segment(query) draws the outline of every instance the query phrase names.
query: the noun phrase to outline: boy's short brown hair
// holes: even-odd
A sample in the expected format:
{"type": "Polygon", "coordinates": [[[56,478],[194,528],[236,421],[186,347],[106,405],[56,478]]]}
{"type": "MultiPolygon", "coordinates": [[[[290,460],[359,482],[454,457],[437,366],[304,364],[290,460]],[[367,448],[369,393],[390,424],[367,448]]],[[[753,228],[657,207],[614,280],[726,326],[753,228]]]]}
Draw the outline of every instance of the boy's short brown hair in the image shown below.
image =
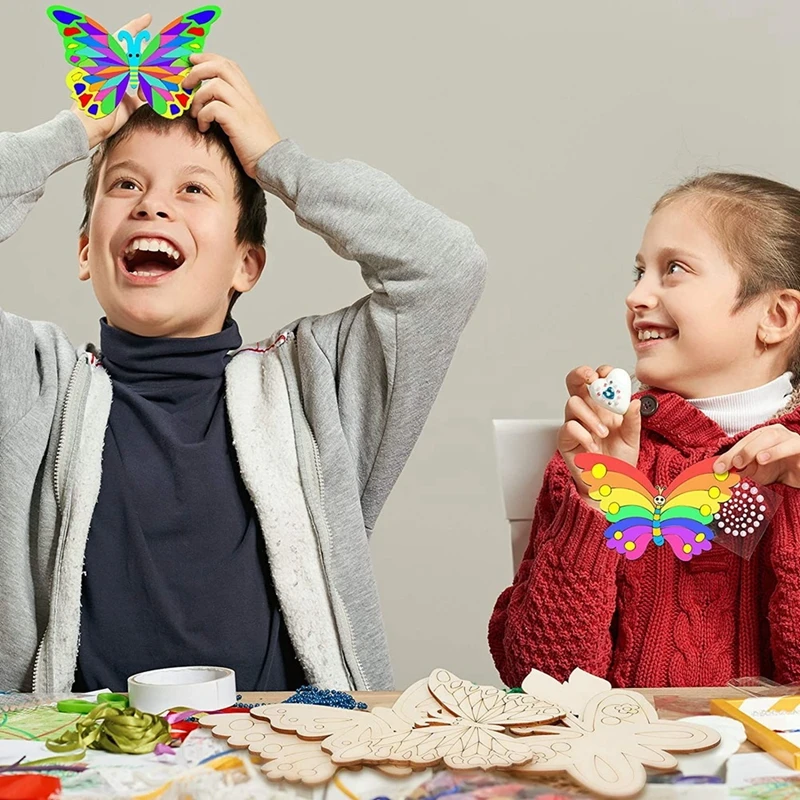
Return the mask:
{"type": "MultiPolygon", "coordinates": [[[[239,208],[239,217],[236,232],[236,244],[264,245],[267,220],[266,197],[258,183],[245,172],[228,137],[219,125],[212,123],[208,131],[201,134],[194,118],[187,114],[175,119],[168,119],[159,115],[147,105],[143,105],[133,113],[125,124],[114,134],[99,145],[91,157],[83,192],[84,214],[80,228],[81,235],[88,235],[92,210],[102,166],[117,145],[140,130],[161,133],[173,130],[180,130],[196,141],[203,141],[207,147],[216,146],[230,166],[234,175],[236,198],[239,208]]],[[[231,301],[229,312],[238,298],[239,293],[235,293],[231,301]]]]}

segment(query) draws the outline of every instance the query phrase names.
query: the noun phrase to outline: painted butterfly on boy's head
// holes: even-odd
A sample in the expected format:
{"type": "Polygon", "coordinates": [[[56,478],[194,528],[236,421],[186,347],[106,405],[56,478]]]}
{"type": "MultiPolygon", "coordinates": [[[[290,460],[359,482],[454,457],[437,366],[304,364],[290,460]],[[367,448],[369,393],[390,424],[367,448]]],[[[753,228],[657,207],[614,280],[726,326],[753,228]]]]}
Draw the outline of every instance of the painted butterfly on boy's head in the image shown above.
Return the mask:
{"type": "Polygon", "coordinates": [[[590,487],[589,496],[598,502],[611,525],[604,531],[608,547],[631,560],[641,557],[651,541],[657,546],[669,544],[676,557],[683,561],[710,549],[714,533],[709,525],[724,503],[731,498],[733,489],[740,481],[739,475],[733,472],[715,473],[712,467],[717,458],[706,459],[686,469],[667,487],[654,487],[642,473],[627,463],[616,458],[583,452],[576,457],[575,463],[582,470],[581,479],[590,487]]]}
{"type": "Polygon", "coordinates": [[[115,36],[91,18],[70,8],[55,5],[47,9],[48,15],[58,27],[64,43],[66,60],[74,68],[65,80],[76,103],[90,117],[101,118],[111,114],[122,101],[126,93],[140,90],[147,103],[161,116],[172,118],[182,115],[190,106],[194,92],[184,92],[181,85],[192,66],[188,56],[202,51],[209,29],[222,13],[218,6],[204,6],[175,19],[152,38],[149,32],[142,31],[134,36],[124,30],[115,36]]]}

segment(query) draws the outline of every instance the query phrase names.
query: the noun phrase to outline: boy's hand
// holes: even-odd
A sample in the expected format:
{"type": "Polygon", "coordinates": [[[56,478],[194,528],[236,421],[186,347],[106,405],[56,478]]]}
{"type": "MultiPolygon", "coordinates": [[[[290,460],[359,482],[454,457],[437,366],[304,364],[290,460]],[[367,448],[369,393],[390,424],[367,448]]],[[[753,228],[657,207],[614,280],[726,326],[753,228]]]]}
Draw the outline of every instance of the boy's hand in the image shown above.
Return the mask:
{"type": "Polygon", "coordinates": [[[240,162],[248,175],[254,178],[258,161],[268,149],[278,142],[281,138],[239,66],[232,61],[211,53],[195,54],[190,57],[194,66],[183,82],[184,89],[189,91],[203,81],[193,99],[190,112],[197,120],[199,131],[206,132],[212,122],[217,122],[228,136],[240,162]]]}
{"type": "Polygon", "coordinates": [[[721,473],[732,469],[743,476],[761,484],[781,483],[796,488],[800,488],[800,436],[779,424],[775,424],[758,429],[745,436],[727,452],[718,458],[714,465],[715,472],[721,473]]]}
{"type": "MultiPolygon", "coordinates": [[[[88,134],[90,150],[118,131],[127,121],[133,112],[143,104],[143,99],[139,96],[133,96],[127,93],[122,101],[110,115],[99,119],[92,118],[85,114],[75,102],[70,110],[81,120],[88,134]]],[[[134,36],[148,27],[151,21],[151,15],[147,13],[131,21],[121,29],[129,32],[134,36]]]]}
{"type": "Polygon", "coordinates": [[[588,388],[591,383],[601,377],[606,377],[612,368],[608,366],[602,366],[596,371],[584,365],[570,372],[566,380],[567,388],[570,396],[565,408],[565,422],[557,434],[558,449],[571,472],[577,488],[582,497],[588,499],[588,487],[580,477],[582,470],[575,465],[575,456],[584,452],[603,454],[623,460],[635,467],[638,461],[641,425],[640,404],[638,400],[633,400],[624,416],[613,413],[596,405],[590,400],[588,388]]]}

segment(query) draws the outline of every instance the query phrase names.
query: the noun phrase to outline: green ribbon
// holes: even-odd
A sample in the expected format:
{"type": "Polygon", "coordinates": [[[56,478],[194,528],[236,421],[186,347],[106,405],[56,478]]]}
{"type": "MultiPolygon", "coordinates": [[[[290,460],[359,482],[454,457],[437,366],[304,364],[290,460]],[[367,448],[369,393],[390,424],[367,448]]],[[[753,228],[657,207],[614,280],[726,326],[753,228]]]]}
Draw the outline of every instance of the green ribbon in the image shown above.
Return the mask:
{"type": "Polygon", "coordinates": [[[119,754],[144,754],[152,752],[159,743],[168,744],[171,740],[169,725],[163,717],[142,712],[132,708],[119,709],[106,703],[98,706],[77,722],[75,729],[67,731],[60,736],[47,741],[45,746],[52,751],[59,753],[90,749],[101,750],[119,754]]]}

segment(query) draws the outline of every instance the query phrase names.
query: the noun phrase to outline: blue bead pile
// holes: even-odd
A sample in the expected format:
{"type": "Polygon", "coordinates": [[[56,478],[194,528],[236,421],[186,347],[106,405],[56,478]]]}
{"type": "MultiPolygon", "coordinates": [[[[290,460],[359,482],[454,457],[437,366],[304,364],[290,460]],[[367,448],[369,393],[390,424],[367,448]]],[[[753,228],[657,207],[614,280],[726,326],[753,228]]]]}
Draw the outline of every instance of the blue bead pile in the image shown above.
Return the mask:
{"type": "Polygon", "coordinates": [[[364,702],[358,702],[348,693],[336,690],[323,689],[307,685],[299,688],[285,703],[310,704],[339,708],[350,710],[357,709],[362,710],[368,708],[364,702]]]}

